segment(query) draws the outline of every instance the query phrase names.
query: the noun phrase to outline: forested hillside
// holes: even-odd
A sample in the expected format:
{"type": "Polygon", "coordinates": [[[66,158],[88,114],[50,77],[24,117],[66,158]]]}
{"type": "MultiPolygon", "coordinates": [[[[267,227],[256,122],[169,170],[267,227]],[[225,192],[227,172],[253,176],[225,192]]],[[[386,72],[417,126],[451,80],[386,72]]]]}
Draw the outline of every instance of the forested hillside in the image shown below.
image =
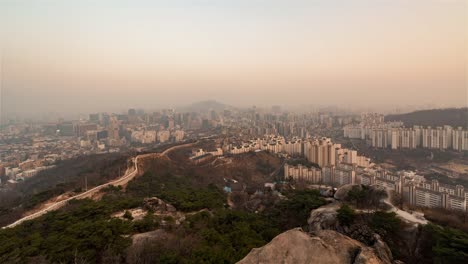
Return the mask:
{"type": "Polygon", "coordinates": [[[448,109],[442,109],[422,110],[404,114],[388,115],[385,117],[385,121],[403,121],[405,126],[421,125],[422,126],[438,126],[449,125],[455,127],[468,127],[468,108],[450,108],[448,109]]]}
{"type": "Polygon", "coordinates": [[[0,227],[8,224],[19,218],[24,212],[29,210],[53,197],[57,196],[66,192],[81,192],[85,186],[85,176],[89,188],[109,181],[123,174],[127,168],[127,162],[129,155],[126,153],[117,153],[113,154],[107,154],[84,156],[68,160],[58,162],[54,168],[40,172],[37,176],[27,179],[10,188],[6,188],[0,192],[0,227]]]}

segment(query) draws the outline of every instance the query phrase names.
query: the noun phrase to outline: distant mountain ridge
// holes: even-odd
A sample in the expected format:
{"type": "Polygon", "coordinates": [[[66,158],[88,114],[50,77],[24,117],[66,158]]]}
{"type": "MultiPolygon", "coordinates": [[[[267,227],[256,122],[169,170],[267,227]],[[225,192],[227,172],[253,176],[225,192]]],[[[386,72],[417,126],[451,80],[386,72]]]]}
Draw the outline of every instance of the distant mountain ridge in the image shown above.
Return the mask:
{"type": "Polygon", "coordinates": [[[468,128],[468,108],[448,108],[446,109],[438,109],[424,110],[418,111],[402,114],[397,114],[389,115],[385,116],[385,121],[402,121],[404,125],[409,127],[414,125],[427,126],[431,126],[433,127],[438,126],[449,125],[453,127],[461,127],[468,128]]]}

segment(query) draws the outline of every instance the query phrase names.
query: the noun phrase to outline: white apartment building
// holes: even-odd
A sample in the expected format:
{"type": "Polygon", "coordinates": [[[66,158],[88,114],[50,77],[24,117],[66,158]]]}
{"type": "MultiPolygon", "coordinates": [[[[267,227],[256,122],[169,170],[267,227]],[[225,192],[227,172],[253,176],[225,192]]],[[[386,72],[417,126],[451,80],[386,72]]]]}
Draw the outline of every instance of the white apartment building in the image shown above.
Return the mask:
{"type": "Polygon", "coordinates": [[[464,130],[460,127],[457,129],[452,130],[452,148],[457,151],[467,151],[468,149],[468,130],[464,130]]]}
{"type": "Polygon", "coordinates": [[[192,157],[198,157],[209,154],[213,156],[222,156],[223,154],[223,150],[220,148],[216,148],[215,150],[209,151],[201,149],[198,149],[192,150],[192,157]]]}
{"type": "Polygon", "coordinates": [[[286,180],[290,177],[298,181],[303,181],[314,184],[321,183],[322,181],[322,172],[321,170],[314,167],[308,167],[300,164],[296,166],[288,165],[290,164],[285,164],[284,169],[284,176],[286,180]]]}
{"type": "Polygon", "coordinates": [[[376,129],[371,132],[371,146],[377,148],[387,148],[389,145],[388,134],[388,130],[384,129],[376,129]]]}
{"type": "Polygon", "coordinates": [[[373,130],[380,129],[387,131],[388,129],[401,127],[404,124],[401,122],[384,122],[384,115],[376,113],[363,113],[361,116],[361,120],[360,124],[356,125],[349,125],[344,127],[344,137],[348,138],[359,139],[371,139],[373,130]]]}
{"type": "Polygon", "coordinates": [[[156,131],[151,131],[139,130],[141,131],[136,131],[132,132],[131,136],[131,140],[132,142],[136,142],[144,144],[148,144],[155,143],[156,141],[157,134],[156,131]]]}
{"type": "Polygon", "coordinates": [[[357,159],[355,163],[357,166],[366,168],[374,165],[374,163],[372,163],[370,158],[363,156],[357,156],[357,159]]]}
{"type": "Polygon", "coordinates": [[[333,184],[334,182],[335,166],[330,166],[328,167],[323,167],[322,170],[322,181],[326,184],[334,185],[333,184]]]}
{"type": "Polygon", "coordinates": [[[180,142],[184,139],[185,133],[183,130],[178,130],[174,131],[173,135],[176,142],[180,142]]]}
{"type": "Polygon", "coordinates": [[[467,211],[468,201],[468,192],[464,192],[464,187],[460,185],[456,186],[441,184],[436,180],[426,181],[424,177],[411,172],[399,172],[399,175],[394,175],[384,170],[379,169],[375,170],[366,170],[365,172],[357,174],[357,181],[365,185],[376,185],[384,187],[389,190],[393,190],[401,194],[405,202],[416,206],[432,208],[444,208],[452,210],[467,211]]]}
{"type": "Polygon", "coordinates": [[[360,184],[367,185],[373,185],[375,181],[375,176],[371,174],[367,173],[361,173],[363,174],[359,174],[358,177],[360,184]]]}
{"type": "Polygon", "coordinates": [[[307,142],[304,147],[304,150],[306,154],[306,158],[311,162],[318,164],[320,167],[331,166],[335,165],[335,147],[330,138],[320,138],[322,139],[317,139],[307,142]]]}
{"type": "Polygon", "coordinates": [[[343,161],[341,162],[351,164],[356,164],[358,159],[358,156],[357,151],[353,150],[350,150],[346,149],[343,156],[343,161]]]}
{"type": "Polygon", "coordinates": [[[449,125],[444,127],[440,127],[434,128],[429,127],[425,128],[422,128],[422,147],[432,149],[447,149],[452,147],[452,129],[449,125]]]}
{"type": "Polygon", "coordinates": [[[401,186],[400,177],[386,173],[384,173],[384,174],[377,177],[375,177],[374,184],[385,188],[389,190],[391,190],[401,193],[401,186]]]}
{"type": "Polygon", "coordinates": [[[468,194],[464,192],[464,187],[460,185],[454,186],[439,184],[438,180],[432,180],[430,183],[426,181],[414,181],[406,182],[403,191],[405,200],[410,204],[423,207],[434,208],[442,208],[461,211],[467,211],[468,201],[468,194]]]}
{"type": "Polygon", "coordinates": [[[294,138],[290,141],[285,142],[283,146],[284,152],[292,156],[297,155],[303,155],[303,144],[302,140],[297,138],[294,138]]]}
{"type": "Polygon", "coordinates": [[[370,167],[372,164],[371,159],[364,156],[359,156],[357,152],[357,151],[344,148],[343,147],[342,149],[340,144],[334,144],[335,152],[335,164],[343,163],[354,164],[355,164],[360,167],[366,167],[364,168],[370,167]]]}
{"type": "Polygon", "coordinates": [[[354,139],[364,139],[364,135],[362,127],[359,125],[349,125],[344,127],[344,137],[354,139]]]}
{"type": "Polygon", "coordinates": [[[442,207],[442,194],[438,192],[432,190],[421,188],[415,188],[414,193],[415,191],[415,204],[419,206],[427,207],[432,208],[438,208],[442,207]]]}
{"type": "Polygon", "coordinates": [[[340,186],[348,184],[357,184],[356,177],[356,164],[351,164],[341,163],[334,166],[335,165],[324,167],[322,167],[322,177],[323,183],[332,185],[333,186],[340,186]]]}
{"type": "Polygon", "coordinates": [[[356,172],[355,170],[356,168],[354,164],[350,164],[343,163],[336,165],[334,172],[334,183],[339,186],[349,184],[355,184],[356,182],[356,172]]]}
{"type": "Polygon", "coordinates": [[[279,153],[283,151],[283,144],[279,142],[273,142],[275,143],[270,143],[264,144],[260,146],[262,151],[263,150],[268,151],[274,153],[279,153]]]}
{"type": "MultiPolygon", "coordinates": [[[[284,138],[280,136],[269,135],[263,138],[258,138],[250,140],[246,143],[243,143],[239,146],[230,146],[228,151],[232,154],[240,154],[249,152],[259,150],[269,151],[273,153],[280,153],[284,151],[285,142],[284,138]]],[[[297,141],[296,144],[297,147],[297,141]]]]}
{"type": "Polygon", "coordinates": [[[229,153],[235,155],[251,152],[252,151],[252,147],[251,149],[250,145],[241,145],[243,146],[238,146],[230,148],[229,153]]]}
{"type": "Polygon", "coordinates": [[[458,151],[464,151],[468,150],[468,131],[461,128],[455,129],[449,126],[433,128],[431,127],[423,128],[416,126],[412,128],[373,129],[370,136],[371,139],[370,143],[372,147],[379,148],[404,149],[414,149],[418,147],[443,150],[452,149],[458,151]]]}
{"type": "Polygon", "coordinates": [[[170,137],[170,132],[167,130],[162,130],[157,133],[157,137],[159,142],[164,143],[168,141],[169,141],[170,137]]]}
{"type": "Polygon", "coordinates": [[[402,148],[415,149],[418,145],[419,139],[415,130],[413,129],[401,128],[396,130],[397,136],[396,140],[397,140],[396,144],[394,143],[392,141],[392,149],[394,144],[396,145],[396,147],[402,148]]]}
{"type": "Polygon", "coordinates": [[[383,114],[375,113],[362,113],[361,116],[361,124],[366,125],[379,125],[383,123],[384,123],[384,116],[383,114]]]}
{"type": "Polygon", "coordinates": [[[465,197],[461,197],[452,195],[444,195],[443,198],[443,207],[447,209],[458,211],[466,211],[467,201],[465,197]]]}

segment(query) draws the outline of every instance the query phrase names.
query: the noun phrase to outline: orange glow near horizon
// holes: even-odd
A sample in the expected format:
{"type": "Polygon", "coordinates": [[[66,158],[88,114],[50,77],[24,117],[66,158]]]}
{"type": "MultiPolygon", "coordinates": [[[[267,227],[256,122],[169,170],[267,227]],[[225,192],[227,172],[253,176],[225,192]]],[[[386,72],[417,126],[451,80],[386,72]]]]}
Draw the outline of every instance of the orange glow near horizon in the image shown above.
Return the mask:
{"type": "MultiPolygon", "coordinates": [[[[82,93],[103,96],[112,94],[120,104],[131,94],[159,97],[154,103],[176,103],[209,98],[213,98],[233,104],[237,101],[248,104],[280,104],[313,103],[310,98],[321,94],[324,104],[341,103],[378,105],[382,103],[411,104],[434,102],[449,106],[466,106],[468,101],[467,88],[467,34],[467,1],[455,0],[376,1],[360,0],[347,3],[340,1],[242,1],[236,3],[209,1],[176,1],[172,4],[150,1],[132,5],[130,1],[106,2],[101,3],[66,1],[46,5],[9,1],[0,4],[1,43],[4,63],[3,69],[4,87],[10,95],[12,104],[20,104],[25,94],[65,101],[78,90],[82,93]],[[292,94],[305,94],[297,99],[292,94]],[[180,98],[186,94],[191,98],[180,98]]],[[[139,104],[139,97],[135,95],[130,104],[139,104]]],[[[143,99],[143,104],[151,104],[143,99]]]]}

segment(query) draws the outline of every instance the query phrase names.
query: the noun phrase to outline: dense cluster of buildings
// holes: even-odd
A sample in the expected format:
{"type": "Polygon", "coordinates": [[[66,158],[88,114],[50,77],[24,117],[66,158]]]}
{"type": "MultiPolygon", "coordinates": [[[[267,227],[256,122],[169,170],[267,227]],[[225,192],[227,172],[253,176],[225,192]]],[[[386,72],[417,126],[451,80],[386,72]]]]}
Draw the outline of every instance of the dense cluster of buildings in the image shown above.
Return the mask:
{"type": "Polygon", "coordinates": [[[229,127],[236,129],[241,128],[239,132],[244,135],[248,135],[251,137],[263,137],[263,135],[279,135],[288,138],[298,137],[299,138],[308,138],[313,131],[317,129],[331,130],[335,127],[341,127],[352,123],[358,120],[356,116],[348,112],[329,109],[305,109],[306,113],[302,112],[298,113],[282,111],[276,107],[271,109],[262,109],[254,106],[244,111],[235,113],[231,115],[232,118],[224,120],[223,125],[229,127]]]}
{"type": "Polygon", "coordinates": [[[417,181],[413,179],[407,180],[405,177],[403,184],[401,192],[405,201],[412,205],[433,208],[443,208],[451,210],[464,211],[468,211],[468,190],[466,193],[463,186],[459,185],[454,186],[452,185],[440,184],[437,180],[427,181],[424,179],[417,181]]]}
{"type": "Polygon", "coordinates": [[[127,115],[116,115],[98,114],[90,115],[90,120],[79,125],[88,129],[92,128],[96,130],[85,130],[84,136],[81,137],[82,145],[90,147],[100,146],[119,147],[125,146],[129,143],[145,144],[149,144],[173,142],[179,142],[183,140],[185,136],[185,132],[181,125],[182,120],[181,116],[171,110],[165,110],[163,114],[157,118],[155,114],[149,116],[143,112],[139,113],[135,109],[130,109],[127,115]],[[93,127],[88,123],[95,122],[93,127]],[[178,115],[178,119],[174,118],[178,115]]]}
{"type": "Polygon", "coordinates": [[[188,137],[193,138],[197,130],[204,133],[217,126],[225,137],[212,149],[195,149],[189,159],[196,164],[211,158],[227,154],[234,155],[251,152],[267,151],[289,158],[305,159],[306,163],[293,165],[284,164],[284,177],[313,184],[322,184],[334,186],[349,184],[379,185],[400,193],[408,204],[426,207],[436,207],[467,211],[467,195],[462,186],[451,186],[440,184],[436,181],[426,181],[424,177],[408,172],[389,172],[375,165],[367,157],[358,155],[357,151],[345,148],[326,137],[311,137],[310,133],[319,134],[321,130],[330,131],[330,127],[336,126],[343,127],[345,137],[364,139],[374,148],[408,149],[421,148],[464,151],[468,151],[468,131],[462,128],[442,127],[421,127],[405,128],[401,122],[385,122],[382,114],[362,114],[358,125],[352,125],[358,119],[351,115],[336,115],[328,113],[297,114],[284,112],[276,108],[271,111],[263,111],[254,107],[245,111],[235,111],[228,109],[218,111],[178,113],[171,109],[166,109],[159,112],[148,113],[131,109],[125,114],[91,114],[87,120],[31,125],[19,124],[6,127],[0,134],[0,140],[8,143],[0,145],[0,178],[3,182],[19,180],[34,176],[39,172],[53,166],[57,161],[83,155],[112,152],[133,146],[138,148],[143,144],[156,144],[182,141],[188,137]]]}
{"type": "Polygon", "coordinates": [[[175,142],[180,142],[184,139],[185,133],[184,131],[179,129],[171,131],[169,130],[162,130],[158,131],[154,130],[148,130],[144,129],[132,131],[131,136],[131,142],[134,142],[142,144],[151,144],[159,142],[160,143],[165,143],[171,140],[175,142]]]}
{"type": "Polygon", "coordinates": [[[9,181],[13,183],[19,180],[23,180],[36,175],[41,171],[51,168],[57,161],[69,159],[82,155],[88,155],[88,151],[80,147],[80,143],[76,139],[66,138],[57,139],[45,136],[33,138],[26,136],[4,141],[6,144],[0,144],[0,180],[3,185],[9,181]]]}
{"type": "Polygon", "coordinates": [[[379,148],[404,149],[413,149],[421,147],[421,148],[447,150],[464,151],[468,151],[468,130],[464,129],[460,127],[456,129],[449,126],[439,127],[434,128],[430,127],[422,128],[424,127],[415,126],[412,128],[403,128],[377,129],[373,130],[370,137],[370,143],[372,147],[379,148]]]}
{"type": "Polygon", "coordinates": [[[293,166],[285,163],[284,172],[285,179],[291,178],[300,181],[306,181],[313,184],[326,184],[336,186],[347,184],[352,184],[356,183],[356,168],[368,168],[373,165],[369,158],[357,155],[357,151],[344,148],[342,148],[340,144],[335,144],[328,138],[317,138],[306,141],[304,149],[304,156],[308,162],[318,165],[319,166],[306,166],[301,164],[293,166]]]}
{"type": "Polygon", "coordinates": [[[402,171],[393,173],[383,169],[376,167],[363,168],[354,164],[340,163],[335,166],[328,166],[320,169],[312,166],[285,164],[284,171],[285,177],[292,178],[298,181],[303,181],[312,184],[328,185],[337,187],[348,184],[353,184],[376,185],[399,193],[407,204],[420,207],[435,208],[443,208],[451,210],[464,211],[468,211],[468,193],[462,185],[455,185],[441,184],[437,180],[427,181],[424,176],[417,175],[413,172],[402,171]]]}
{"type": "Polygon", "coordinates": [[[373,130],[386,130],[394,128],[398,128],[403,126],[403,122],[384,122],[384,115],[379,114],[375,113],[365,113],[361,115],[361,122],[356,125],[352,124],[344,126],[343,130],[344,134],[344,137],[348,138],[357,139],[368,139],[371,137],[373,130]]]}
{"type": "Polygon", "coordinates": [[[294,165],[285,164],[284,171],[284,177],[287,179],[291,178],[300,181],[305,181],[311,183],[318,183],[334,185],[338,185],[351,184],[356,182],[356,167],[368,168],[373,165],[369,158],[358,155],[357,151],[344,148],[339,144],[335,144],[328,138],[305,138],[307,139],[294,138],[287,140],[281,136],[271,135],[260,138],[253,139],[236,147],[228,146],[227,153],[234,154],[238,154],[256,151],[266,151],[290,157],[296,157],[305,158],[309,164],[304,164],[294,165]]]}
{"type": "Polygon", "coordinates": [[[382,186],[395,191],[400,194],[401,194],[403,199],[407,204],[421,207],[434,208],[443,208],[451,210],[464,211],[468,211],[468,194],[462,185],[455,185],[443,184],[436,180],[427,180],[424,176],[418,175],[414,172],[402,171],[395,173],[391,173],[384,170],[376,170],[368,172],[359,175],[362,184],[373,184],[382,186]]]}
{"type": "Polygon", "coordinates": [[[215,157],[222,156],[224,153],[222,149],[220,148],[216,148],[212,150],[196,149],[192,150],[192,154],[189,159],[194,163],[197,164],[205,161],[211,159],[209,158],[215,157]]]}
{"type": "Polygon", "coordinates": [[[340,186],[348,184],[356,184],[356,164],[340,163],[339,164],[325,167],[319,168],[312,166],[308,166],[300,164],[294,165],[285,164],[284,169],[284,175],[286,179],[293,179],[300,182],[306,182],[312,184],[321,184],[333,186],[340,186]]]}
{"type": "Polygon", "coordinates": [[[343,128],[344,136],[350,138],[367,140],[370,146],[376,148],[409,149],[421,148],[447,150],[462,151],[468,151],[468,130],[461,127],[453,128],[451,126],[435,127],[427,127],[415,126],[411,128],[406,127],[400,122],[384,122],[383,115],[375,114],[363,114],[361,118],[361,123],[357,125],[348,125],[343,128]]]}
{"type": "MultiPolygon", "coordinates": [[[[73,121],[58,120],[57,122],[37,123],[13,122],[3,127],[0,133],[0,179],[4,185],[9,181],[13,183],[34,176],[41,171],[50,168],[58,161],[69,159],[84,155],[118,152],[122,150],[143,144],[150,144],[180,142],[184,140],[187,136],[186,128],[201,128],[204,117],[196,113],[177,113],[170,109],[148,114],[130,108],[127,114],[110,114],[104,113],[90,114],[88,119],[84,119],[73,121]]],[[[212,120],[205,126],[210,127],[216,122],[212,120]]]]}
{"type": "Polygon", "coordinates": [[[229,145],[225,146],[226,152],[232,154],[240,154],[255,151],[267,151],[278,154],[285,154],[294,157],[304,157],[309,161],[316,164],[321,167],[332,166],[341,163],[357,164],[359,166],[367,167],[371,165],[370,159],[366,157],[358,155],[357,151],[344,148],[339,144],[334,144],[330,138],[310,138],[302,139],[297,137],[287,140],[284,137],[276,135],[269,135],[262,138],[255,138],[236,146],[229,145]]]}
{"type": "Polygon", "coordinates": [[[318,168],[314,166],[309,166],[301,164],[300,164],[293,166],[286,163],[284,166],[284,175],[285,179],[289,179],[290,178],[294,179],[298,181],[302,181],[310,183],[319,183],[323,182],[322,175],[322,169],[318,168]]]}
{"type": "MultiPolygon", "coordinates": [[[[261,150],[262,151],[268,151],[274,153],[281,153],[285,152],[284,146],[287,144],[291,144],[293,143],[287,143],[284,137],[275,135],[269,135],[262,138],[258,138],[252,139],[248,141],[237,146],[233,146],[232,144],[226,145],[224,147],[228,153],[236,155],[237,154],[241,154],[249,152],[257,151],[261,150]]],[[[289,154],[294,155],[294,147],[287,149],[292,152],[288,153],[289,154]]],[[[299,144],[299,142],[295,140],[293,144],[299,144]]],[[[299,147],[301,152],[303,151],[301,145],[299,147]]]]}

